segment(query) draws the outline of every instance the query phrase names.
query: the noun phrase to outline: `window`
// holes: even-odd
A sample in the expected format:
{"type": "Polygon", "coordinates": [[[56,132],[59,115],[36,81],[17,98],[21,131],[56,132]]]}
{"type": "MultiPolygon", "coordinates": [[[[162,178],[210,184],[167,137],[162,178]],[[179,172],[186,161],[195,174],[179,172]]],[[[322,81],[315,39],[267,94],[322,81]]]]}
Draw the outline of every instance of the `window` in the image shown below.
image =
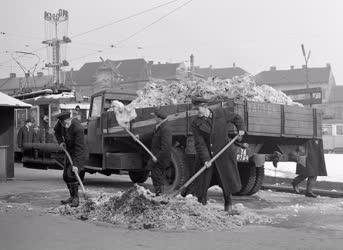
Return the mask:
{"type": "Polygon", "coordinates": [[[93,98],[93,100],[91,112],[91,117],[100,117],[101,113],[102,100],[102,96],[97,96],[93,98]]]}
{"type": "Polygon", "coordinates": [[[322,127],[322,134],[325,135],[332,135],[332,125],[328,124],[323,124],[322,127]]]}
{"type": "Polygon", "coordinates": [[[339,135],[343,135],[343,124],[337,124],[336,127],[336,134],[339,135]]]}

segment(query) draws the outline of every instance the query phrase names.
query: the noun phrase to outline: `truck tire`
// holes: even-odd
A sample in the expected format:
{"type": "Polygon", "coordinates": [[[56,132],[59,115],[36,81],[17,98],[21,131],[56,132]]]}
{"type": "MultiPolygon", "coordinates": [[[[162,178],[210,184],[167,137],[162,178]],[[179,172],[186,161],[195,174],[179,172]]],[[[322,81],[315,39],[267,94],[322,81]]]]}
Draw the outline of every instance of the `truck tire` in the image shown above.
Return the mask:
{"type": "Polygon", "coordinates": [[[264,166],[260,167],[256,167],[256,179],[254,187],[252,188],[248,194],[248,195],[252,195],[258,192],[262,186],[265,174],[264,167],[264,166]]]}
{"type": "Polygon", "coordinates": [[[150,171],[129,171],[129,176],[132,182],[135,183],[143,183],[148,179],[150,171]]]}
{"type": "Polygon", "coordinates": [[[236,194],[241,195],[248,195],[255,185],[256,179],[256,166],[250,163],[242,163],[238,165],[242,186],[241,190],[236,194]]]}
{"type": "Polygon", "coordinates": [[[171,161],[170,165],[166,170],[166,177],[165,192],[170,192],[176,190],[180,187],[187,181],[188,177],[188,171],[186,161],[186,155],[183,150],[179,148],[173,147],[171,150],[171,161]]]}

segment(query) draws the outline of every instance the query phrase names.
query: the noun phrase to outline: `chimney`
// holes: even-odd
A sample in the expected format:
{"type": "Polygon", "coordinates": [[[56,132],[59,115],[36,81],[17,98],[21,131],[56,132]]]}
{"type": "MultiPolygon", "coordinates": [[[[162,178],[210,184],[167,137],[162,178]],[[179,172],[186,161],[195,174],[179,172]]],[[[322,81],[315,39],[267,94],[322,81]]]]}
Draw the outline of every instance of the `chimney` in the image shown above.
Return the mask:
{"type": "Polygon", "coordinates": [[[270,69],[270,71],[276,71],[276,66],[271,66],[270,69]]]}
{"type": "Polygon", "coordinates": [[[43,76],[43,72],[37,72],[37,77],[42,77],[43,76]]]}
{"type": "Polygon", "coordinates": [[[290,68],[292,70],[294,70],[294,65],[291,65],[290,68]]]}
{"type": "Polygon", "coordinates": [[[233,64],[233,68],[236,68],[236,64],[234,62],[233,64]]]}
{"type": "Polygon", "coordinates": [[[12,78],[16,78],[16,73],[10,73],[9,77],[12,78]]]}
{"type": "Polygon", "coordinates": [[[152,61],[148,61],[148,64],[153,65],[154,61],[150,60],[152,61]]]}
{"type": "Polygon", "coordinates": [[[158,64],[161,64],[161,62],[158,62],[158,64]]]}
{"type": "Polygon", "coordinates": [[[30,77],[30,73],[25,73],[25,77],[30,77]]]}
{"type": "Polygon", "coordinates": [[[329,68],[331,68],[331,64],[330,63],[326,63],[326,67],[329,68]]]}

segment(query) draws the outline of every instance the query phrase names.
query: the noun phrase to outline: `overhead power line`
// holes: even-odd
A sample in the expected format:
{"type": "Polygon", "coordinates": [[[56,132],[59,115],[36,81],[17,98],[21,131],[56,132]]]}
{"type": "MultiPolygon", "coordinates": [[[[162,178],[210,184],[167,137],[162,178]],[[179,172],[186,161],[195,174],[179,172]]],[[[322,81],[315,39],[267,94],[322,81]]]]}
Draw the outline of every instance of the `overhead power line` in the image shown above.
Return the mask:
{"type": "Polygon", "coordinates": [[[162,7],[172,4],[172,3],[180,1],[181,0],[173,0],[156,6],[139,12],[123,18],[113,21],[103,25],[97,27],[87,31],[71,36],[71,38],[75,38],[101,29],[105,28],[105,27],[113,25],[129,19],[139,16],[146,13],[162,7]]]}
{"type": "MultiPolygon", "coordinates": [[[[169,12],[152,22],[142,28],[130,35],[114,44],[110,45],[110,48],[106,48],[102,50],[102,52],[115,48],[119,45],[129,40],[142,32],[146,30],[155,24],[161,21],[165,18],[182,8],[194,0],[190,0],[175,8],[169,12]]],[[[92,53],[86,54],[86,55],[71,59],[70,61],[73,61],[85,58],[96,54],[100,52],[94,52],[96,53],[92,53]]]]}

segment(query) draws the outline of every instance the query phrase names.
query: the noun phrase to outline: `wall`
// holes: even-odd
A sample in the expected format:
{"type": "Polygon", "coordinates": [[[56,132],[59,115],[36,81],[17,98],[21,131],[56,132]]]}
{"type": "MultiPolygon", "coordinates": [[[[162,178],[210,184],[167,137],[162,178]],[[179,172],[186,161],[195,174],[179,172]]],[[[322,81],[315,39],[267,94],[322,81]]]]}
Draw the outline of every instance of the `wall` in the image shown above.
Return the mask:
{"type": "Polygon", "coordinates": [[[14,141],[14,110],[13,108],[5,107],[0,107],[0,115],[2,122],[1,120],[0,127],[0,145],[7,145],[8,147],[7,168],[8,177],[10,178],[14,177],[14,151],[13,146],[15,142],[14,141]]]}

